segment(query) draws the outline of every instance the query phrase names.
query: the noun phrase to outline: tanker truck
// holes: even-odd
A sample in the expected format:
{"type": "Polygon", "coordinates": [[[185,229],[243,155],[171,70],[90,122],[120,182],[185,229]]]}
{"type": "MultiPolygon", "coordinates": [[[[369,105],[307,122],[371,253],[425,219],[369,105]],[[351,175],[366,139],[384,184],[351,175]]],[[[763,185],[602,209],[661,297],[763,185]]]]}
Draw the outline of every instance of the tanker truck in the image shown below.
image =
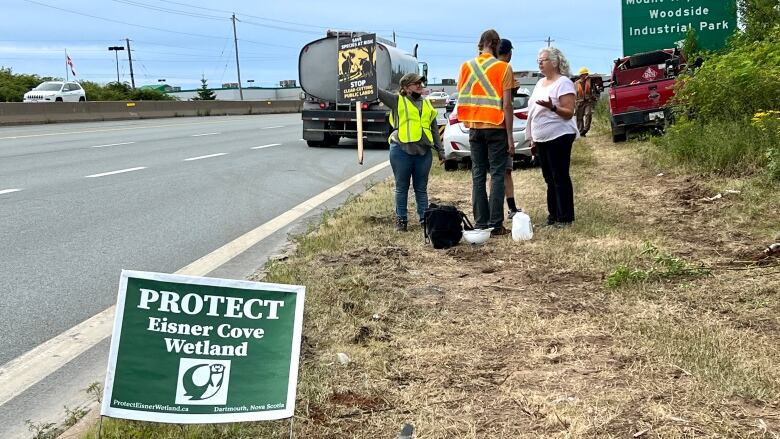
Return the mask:
{"type": "MultiPolygon", "coordinates": [[[[389,122],[388,108],[378,100],[369,102],[338,102],[338,36],[352,36],[364,34],[359,32],[327,31],[325,38],[318,39],[303,46],[299,56],[299,81],[304,94],[302,114],[303,128],[303,138],[310,147],[317,147],[337,145],[341,137],[357,138],[356,105],[361,105],[363,125],[363,134],[367,142],[386,142],[391,130],[389,122]]],[[[376,71],[377,87],[392,91],[398,91],[401,77],[405,74],[412,72],[427,76],[427,64],[417,61],[417,44],[412,54],[403,53],[392,41],[376,38],[376,71]]]]}

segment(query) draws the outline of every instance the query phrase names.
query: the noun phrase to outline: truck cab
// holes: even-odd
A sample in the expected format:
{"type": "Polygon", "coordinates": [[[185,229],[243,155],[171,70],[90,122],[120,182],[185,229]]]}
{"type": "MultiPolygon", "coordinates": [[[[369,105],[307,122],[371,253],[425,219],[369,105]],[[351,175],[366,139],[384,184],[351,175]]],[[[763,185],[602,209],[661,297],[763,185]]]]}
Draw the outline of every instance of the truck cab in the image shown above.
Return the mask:
{"type": "Polygon", "coordinates": [[[668,124],[672,115],[667,105],[673,96],[676,78],[686,67],[684,58],[678,49],[665,49],[632,55],[615,60],[611,78],[609,95],[612,136],[613,142],[625,141],[628,129],[644,127],[662,127],[668,124]]]}

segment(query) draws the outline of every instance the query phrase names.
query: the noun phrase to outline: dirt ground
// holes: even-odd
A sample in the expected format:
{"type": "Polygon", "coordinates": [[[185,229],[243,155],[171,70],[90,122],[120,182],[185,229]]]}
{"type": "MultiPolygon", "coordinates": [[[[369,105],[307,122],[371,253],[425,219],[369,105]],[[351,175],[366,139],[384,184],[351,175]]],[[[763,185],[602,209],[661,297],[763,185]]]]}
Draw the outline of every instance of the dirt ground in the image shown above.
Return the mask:
{"type": "MultiPolygon", "coordinates": [[[[406,422],[414,426],[416,438],[780,438],[780,259],[763,253],[778,232],[777,189],[749,178],[731,179],[682,174],[650,164],[640,150],[648,146],[638,141],[614,146],[604,134],[577,141],[572,163],[578,221],[567,229],[538,229],[530,242],[513,242],[509,236],[492,238],[484,247],[461,244],[448,250],[435,250],[424,243],[418,225],[405,234],[392,231],[392,186],[378,185],[327,220],[324,227],[298,242],[299,255],[269,267],[268,280],[302,282],[309,288],[295,431],[298,437],[345,438],[393,438],[406,422]]],[[[470,216],[470,173],[435,171],[429,186],[432,201],[455,204],[470,216]]],[[[546,216],[543,181],[538,168],[514,171],[517,203],[540,225],[546,216]]]]}

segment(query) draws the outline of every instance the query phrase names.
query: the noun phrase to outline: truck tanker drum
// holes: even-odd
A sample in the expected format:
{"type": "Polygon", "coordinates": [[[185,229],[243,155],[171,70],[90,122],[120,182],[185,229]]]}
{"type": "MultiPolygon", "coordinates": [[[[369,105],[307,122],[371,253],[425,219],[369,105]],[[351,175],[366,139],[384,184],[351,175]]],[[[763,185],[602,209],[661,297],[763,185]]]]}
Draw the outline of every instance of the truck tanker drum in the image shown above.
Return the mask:
{"type": "MultiPolygon", "coordinates": [[[[315,40],[303,46],[299,56],[299,74],[300,86],[306,94],[302,110],[303,130],[303,138],[309,146],[327,146],[337,144],[341,137],[356,138],[357,132],[355,103],[338,102],[339,81],[338,70],[338,37],[360,35],[360,32],[344,32],[328,31],[325,38],[315,40]]],[[[401,77],[410,72],[419,73],[421,65],[415,55],[409,54],[397,48],[394,43],[377,37],[376,50],[376,67],[377,87],[393,91],[398,91],[401,77]]],[[[363,132],[368,142],[385,142],[390,132],[386,108],[378,100],[362,104],[363,132]]]]}

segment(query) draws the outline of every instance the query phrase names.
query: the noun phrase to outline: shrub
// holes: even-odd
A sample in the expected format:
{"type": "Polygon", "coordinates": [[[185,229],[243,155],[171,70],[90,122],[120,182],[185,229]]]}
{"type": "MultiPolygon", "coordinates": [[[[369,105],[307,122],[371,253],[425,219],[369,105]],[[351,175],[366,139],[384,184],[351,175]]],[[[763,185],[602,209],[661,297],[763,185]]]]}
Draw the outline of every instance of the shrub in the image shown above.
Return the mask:
{"type": "Polygon", "coordinates": [[[0,102],[22,102],[25,93],[38,85],[42,82],[55,79],[50,77],[39,77],[38,75],[20,74],[14,74],[11,68],[0,67],[0,102]]]}
{"type": "Polygon", "coordinates": [[[667,130],[665,136],[653,139],[661,151],[661,158],[669,163],[680,163],[701,171],[714,171],[731,175],[740,175],[756,173],[767,166],[769,159],[767,155],[776,145],[776,137],[753,125],[740,121],[731,121],[721,120],[704,123],[699,120],[692,121],[684,118],[667,130]]]}
{"type": "Polygon", "coordinates": [[[747,42],[736,40],[726,53],[711,55],[693,75],[683,75],[678,82],[675,100],[690,113],[701,119],[747,120],[761,109],[773,108],[780,100],[780,61],[780,26],[772,29],[772,36],[761,41],[747,42]]]}

